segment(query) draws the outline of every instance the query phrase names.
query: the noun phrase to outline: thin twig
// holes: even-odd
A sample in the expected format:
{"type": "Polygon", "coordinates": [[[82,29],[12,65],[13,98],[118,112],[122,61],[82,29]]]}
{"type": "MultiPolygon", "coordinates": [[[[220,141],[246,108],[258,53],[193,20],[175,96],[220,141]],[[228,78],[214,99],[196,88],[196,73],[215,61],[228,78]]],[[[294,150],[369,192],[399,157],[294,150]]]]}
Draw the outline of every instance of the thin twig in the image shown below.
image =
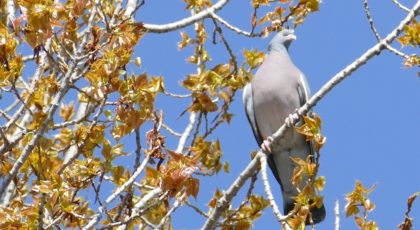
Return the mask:
{"type": "Polygon", "coordinates": [[[162,188],[157,188],[155,189],[150,191],[136,204],[130,217],[125,220],[120,222],[116,222],[103,227],[103,228],[100,229],[107,229],[107,228],[119,226],[117,229],[119,230],[126,229],[126,224],[130,223],[132,221],[136,218],[142,215],[150,209],[154,207],[162,202],[162,200],[166,197],[168,192],[163,193],[156,202],[146,207],[145,207],[147,203],[151,200],[155,198],[162,192],[162,188]]]}
{"type": "Polygon", "coordinates": [[[167,211],[167,212],[156,227],[155,229],[161,229],[163,227],[167,220],[178,207],[181,206],[186,195],[186,193],[185,192],[182,196],[177,199],[176,200],[173,205],[171,209],[167,211]]]}
{"type": "Polygon", "coordinates": [[[212,17],[213,21],[213,22],[216,28],[216,30],[219,34],[221,40],[225,47],[228,52],[228,53],[231,58],[231,64],[232,62],[234,66],[234,70],[233,74],[237,74],[238,70],[237,59],[235,55],[234,55],[232,50],[229,44],[225,38],[223,34],[222,30],[217,23],[214,17],[213,19],[212,17]]]}
{"type": "Polygon", "coordinates": [[[44,226],[44,229],[48,229],[55,225],[63,218],[65,214],[63,213],[56,218],[48,225],[44,226]]]}
{"type": "MultiPolygon", "coordinates": [[[[364,0],[364,7],[366,15],[370,25],[372,31],[374,35],[378,42],[381,42],[382,39],[379,34],[374,24],[370,11],[368,3],[368,0],[364,0]]],[[[389,45],[386,45],[386,48],[397,55],[407,59],[408,57],[409,59],[409,55],[405,54],[389,45]]]]}
{"type": "Polygon", "coordinates": [[[138,217],[147,225],[151,228],[154,229],[156,229],[156,226],[150,222],[150,221],[145,218],[147,217],[142,216],[138,217]]]}
{"type": "Polygon", "coordinates": [[[340,230],[340,217],[339,202],[340,201],[336,200],[334,209],[335,221],[335,225],[334,229],[336,230],[340,230]]]}
{"type": "Polygon", "coordinates": [[[271,187],[268,180],[267,171],[267,157],[264,153],[260,158],[261,170],[262,180],[264,187],[264,189],[270,204],[277,219],[279,223],[281,223],[285,229],[290,229],[290,228],[285,221],[294,213],[290,213],[285,216],[281,214],[281,213],[276,203],[273,195],[271,189],[271,187]]]}
{"type": "Polygon", "coordinates": [[[392,0],[393,2],[394,3],[401,9],[407,12],[407,13],[410,12],[410,9],[405,6],[398,1],[396,0],[392,0]]]}
{"type": "Polygon", "coordinates": [[[170,128],[169,126],[164,123],[162,123],[162,127],[171,134],[177,137],[181,137],[183,135],[179,133],[170,128]]]}
{"type": "Polygon", "coordinates": [[[210,13],[210,16],[214,19],[218,21],[227,28],[241,35],[244,35],[248,37],[260,37],[264,34],[262,32],[258,33],[257,34],[245,31],[238,28],[230,24],[222,18],[216,14],[214,13],[210,13]]]}
{"type": "Polygon", "coordinates": [[[252,176],[259,166],[259,159],[261,154],[265,154],[260,151],[235,180],[221,198],[219,198],[214,209],[211,212],[209,217],[201,229],[204,230],[210,230],[214,229],[217,223],[219,218],[224,212],[227,208],[231,201],[249,178],[252,176]]]}
{"type": "Polygon", "coordinates": [[[169,96],[176,98],[189,98],[193,95],[191,94],[183,94],[185,95],[176,94],[169,92],[165,90],[164,89],[163,94],[169,96]]]}
{"type": "Polygon", "coordinates": [[[190,207],[194,210],[199,214],[204,217],[207,218],[209,217],[206,213],[196,206],[192,204],[187,200],[185,203],[186,205],[190,207]]]}

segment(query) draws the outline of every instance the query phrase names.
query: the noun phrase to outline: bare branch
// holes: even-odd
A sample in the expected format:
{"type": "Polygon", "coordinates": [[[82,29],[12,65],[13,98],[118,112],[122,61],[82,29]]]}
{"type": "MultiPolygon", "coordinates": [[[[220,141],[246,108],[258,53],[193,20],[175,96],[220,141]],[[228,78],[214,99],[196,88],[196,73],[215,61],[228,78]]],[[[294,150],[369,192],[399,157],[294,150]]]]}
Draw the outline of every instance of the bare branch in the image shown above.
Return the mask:
{"type": "Polygon", "coordinates": [[[410,12],[410,9],[408,8],[402,4],[397,0],[392,0],[399,8],[407,12],[407,13],[410,12]]]}
{"type": "Polygon", "coordinates": [[[336,200],[334,209],[335,221],[335,228],[333,229],[337,230],[340,230],[340,217],[339,202],[340,201],[336,200]]]}
{"type": "Polygon", "coordinates": [[[157,229],[156,228],[150,221],[145,218],[147,217],[141,216],[140,215],[140,219],[147,225],[153,229],[157,229]]]}
{"type": "MultiPolygon", "coordinates": [[[[229,44],[225,38],[223,34],[222,30],[219,26],[217,22],[213,17],[213,22],[216,28],[216,30],[219,34],[221,40],[225,47],[228,52],[229,55],[231,59],[231,63],[233,63],[234,67],[234,73],[235,75],[238,71],[237,59],[235,55],[234,55],[232,50],[229,44]]],[[[214,34],[214,38],[215,40],[215,36],[214,34]]],[[[214,43],[216,42],[214,41],[213,41],[214,43]]]]}
{"type": "Polygon", "coordinates": [[[80,37],[82,37],[82,44],[85,44],[82,46],[81,44],[79,47],[79,54],[84,47],[84,46],[87,42],[88,36],[92,29],[94,24],[100,2],[100,0],[96,0],[94,1],[94,5],[92,8],[87,26],[84,31],[81,32],[80,37]]]}
{"type": "MultiPolygon", "coordinates": [[[[372,19],[370,11],[368,4],[368,0],[364,0],[364,7],[366,15],[370,25],[372,31],[378,42],[381,42],[382,39],[379,34],[374,25],[373,19],[372,19]]],[[[409,55],[405,54],[402,52],[398,50],[387,44],[386,43],[386,48],[397,55],[407,59],[408,57],[409,59],[409,55]]]]}
{"type": "Polygon", "coordinates": [[[55,225],[63,218],[65,214],[63,213],[56,218],[48,225],[44,226],[44,229],[48,229],[55,225]]]}
{"type": "Polygon", "coordinates": [[[289,216],[289,215],[286,216],[282,215],[276,203],[273,195],[271,189],[271,187],[268,180],[267,171],[267,156],[263,153],[260,158],[261,170],[262,180],[266,194],[275,215],[279,223],[280,223],[286,228],[284,229],[288,229],[290,227],[287,225],[285,225],[285,220],[290,217],[289,216]]]}
{"type": "Polygon", "coordinates": [[[187,94],[183,95],[177,94],[172,93],[165,90],[164,89],[163,94],[164,94],[168,96],[170,96],[176,98],[189,98],[193,95],[191,94],[187,94]]]}
{"type": "Polygon", "coordinates": [[[196,119],[196,115],[198,115],[194,112],[192,112],[190,113],[189,122],[187,126],[182,134],[182,135],[178,143],[178,145],[176,151],[176,152],[181,153],[182,153],[186,142],[193,129],[196,119]]]}
{"type": "Polygon", "coordinates": [[[162,123],[162,127],[171,134],[175,136],[180,137],[183,135],[179,133],[170,128],[169,126],[164,123],[162,123]]]}
{"type": "Polygon", "coordinates": [[[131,185],[133,184],[135,180],[143,171],[146,167],[147,163],[149,162],[150,156],[151,155],[146,155],[145,159],[142,162],[142,163],[128,180],[121,186],[112,194],[106,199],[105,203],[108,204],[110,203],[120,194],[131,185]]]}
{"type": "Polygon", "coordinates": [[[204,217],[207,218],[209,217],[206,213],[196,206],[192,204],[187,200],[185,204],[190,207],[194,210],[199,214],[204,217]]]}
{"type": "MultiPolygon", "coordinates": [[[[126,7],[126,9],[124,13],[124,18],[128,18],[133,17],[136,11],[136,10],[139,6],[138,0],[128,0],[126,7]]],[[[140,4],[144,4],[144,0],[140,3],[140,4]]]]}
{"type": "Polygon", "coordinates": [[[205,18],[210,16],[210,14],[215,12],[219,10],[225,6],[229,1],[230,0],[221,0],[209,8],[206,9],[198,13],[187,18],[182,19],[174,22],[161,25],[149,24],[144,24],[143,26],[146,30],[147,32],[154,33],[163,33],[176,30],[187,27],[188,26],[205,18]]]}
{"type": "Polygon", "coordinates": [[[6,22],[8,27],[10,27],[12,26],[15,19],[15,7],[14,0],[7,0],[6,5],[7,22],[6,22]]]}
{"type": "Polygon", "coordinates": [[[248,37],[261,37],[262,35],[262,33],[255,34],[255,33],[248,32],[240,29],[230,24],[222,18],[216,14],[214,13],[210,13],[210,16],[214,19],[218,21],[227,28],[241,35],[244,35],[248,37]]]}

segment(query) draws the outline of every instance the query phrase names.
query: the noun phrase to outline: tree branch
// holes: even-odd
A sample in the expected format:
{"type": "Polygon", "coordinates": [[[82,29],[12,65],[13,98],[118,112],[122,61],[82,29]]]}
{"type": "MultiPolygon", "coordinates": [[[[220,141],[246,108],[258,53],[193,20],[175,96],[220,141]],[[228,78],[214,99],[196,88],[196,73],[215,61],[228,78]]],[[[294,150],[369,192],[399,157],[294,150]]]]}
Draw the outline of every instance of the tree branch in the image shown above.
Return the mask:
{"type": "MultiPolygon", "coordinates": [[[[368,0],[364,0],[364,7],[366,15],[370,25],[372,31],[374,35],[378,42],[381,42],[382,39],[379,34],[374,24],[370,11],[368,3],[368,0]]],[[[405,54],[391,46],[387,44],[386,43],[386,48],[397,55],[407,59],[408,57],[409,59],[409,55],[405,54]]]]}
{"type": "Polygon", "coordinates": [[[218,220],[222,214],[227,208],[231,201],[249,178],[251,177],[258,168],[259,164],[259,159],[264,153],[260,150],[254,158],[248,165],[235,180],[229,188],[217,202],[216,207],[212,211],[212,212],[201,229],[204,230],[210,230],[214,229],[216,224],[218,220]]]}
{"type": "Polygon", "coordinates": [[[222,18],[216,14],[212,12],[211,14],[210,12],[210,16],[214,19],[218,21],[227,28],[241,35],[244,35],[248,37],[261,37],[262,35],[262,33],[255,34],[255,33],[248,32],[240,29],[230,24],[222,18]]]}
{"type": "Polygon", "coordinates": [[[407,12],[407,13],[410,12],[410,9],[408,8],[402,4],[397,0],[392,0],[399,8],[407,12]]]}
{"type": "Polygon", "coordinates": [[[210,14],[215,12],[219,10],[225,6],[229,1],[230,0],[221,0],[209,8],[206,9],[198,13],[187,18],[182,19],[174,22],[161,25],[151,24],[144,24],[143,26],[146,30],[147,32],[152,33],[164,33],[177,30],[188,26],[205,18],[210,16],[210,14]]]}
{"type": "Polygon", "coordinates": [[[267,171],[267,158],[266,154],[262,154],[260,158],[262,180],[266,194],[274,213],[278,221],[283,225],[284,229],[290,229],[290,228],[285,222],[293,213],[290,214],[285,216],[281,214],[273,196],[271,189],[271,187],[268,180],[267,171]]]}
{"type": "Polygon", "coordinates": [[[15,19],[15,7],[14,0],[7,0],[6,5],[7,22],[6,23],[8,27],[10,27],[12,26],[15,19]]]}
{"type": "Polygon", "coordinates": [[[194,127],[195,122],[197,113],[196,115],[195,111],[190,113],[189,122],[187,126],[182,134],[182,135],[178,143],[177,149],[175,151],[178,153],[182,153],[186,142],[194,127]]]}
{"type": "Polygon", "coordinates": [[[335,228],[333,229],[337,230],[340,230],[340,217],[339,202],[340,201],[336,200],[334,209],[335,221],[335,228]]]}

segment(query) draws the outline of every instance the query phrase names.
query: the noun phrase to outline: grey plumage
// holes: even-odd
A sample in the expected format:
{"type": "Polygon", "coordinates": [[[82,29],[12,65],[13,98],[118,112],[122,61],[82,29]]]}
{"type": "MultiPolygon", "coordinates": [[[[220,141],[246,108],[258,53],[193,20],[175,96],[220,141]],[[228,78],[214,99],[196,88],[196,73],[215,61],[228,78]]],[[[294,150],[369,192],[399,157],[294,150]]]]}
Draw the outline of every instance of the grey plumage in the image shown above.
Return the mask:
{"type": "MultiPolygon", "coordinates": [[[[271,41],[264,61],[256,73],[251,83],[244,88],[243,99],[247,116],[257,142],[261,147],[263,140],[270,136],[283,125],[288,115],[292,113],[309,99],[310,95],[310,91],[305,77],[301,71],[294,65],[288,53],[288,48],[292,40],[296,38],[292,30],[281,30],[271,41]]],[[[285,215],[294,208],[294,202],[292,198],[298,194],[297,190],[293,186],[290,181],[295,165],[289,157],[299,157],[305,160],[308,155],[313,153],[313,147],[310,142],[306,141],[304,136],[294,131],[293,128],[289,128],[282,139],[272,144],[271,153],[268,157],[268,163],[276,179],[281,186],[285,215]]],[[[325,209],[323,205],[320,209],[311,210],[312,218],[315,223],[321,222],[325,217],[325,209]]]]}

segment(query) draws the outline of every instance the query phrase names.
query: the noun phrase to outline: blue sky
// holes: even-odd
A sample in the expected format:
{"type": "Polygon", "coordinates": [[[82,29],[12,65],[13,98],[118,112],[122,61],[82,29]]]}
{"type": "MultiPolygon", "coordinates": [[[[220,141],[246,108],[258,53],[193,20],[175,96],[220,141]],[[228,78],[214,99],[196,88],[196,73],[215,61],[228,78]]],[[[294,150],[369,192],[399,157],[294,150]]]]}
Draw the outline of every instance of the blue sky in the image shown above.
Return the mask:
{"type": "MultiPolygon", "coordinates": [[[[401,58],[385,50],[381,55],[376,57],[343,82],[325,97],[314,109],[323,119],[323,131],[328,140],[322,151],[320,174],[326,176],[327,184],[323,193],[327,212],[327,218],[317,229],[332,229],[334,224],[333,208],[335,200],[340,201],[341,221],[342,229],[356,229],[353,219],[346,219],[344,215],[345,194],[354,188],[355,180],[360,180],[367,188],[377,183],[377,187],[370,197],[377,207],[371,214],[369,218],[376,221],[381,229],[394,229],[404,218],[407,197],[420,190],[420,174],[418,169],[420,165],[420,80],[415,69],[407,69],[403,67],[401,58]]],[[[321,4],[320,11],[311,15],[296,31],[298,39],[291,45],[290,52],[295,63],[307,76],[312,92],[315,92],[336,73],[352,62],[376,42],[365,16],[362,1],[346,0],[334,1],[326,0],[321,4]]],[[[210,139],[220,139],[224,154],[223,160],[230,162],[231,170],[230,174],[222,173],[211,178],[203,178],[201,190],[195,203],[203,209],[207,211],[207,204],[217,187],[222,190],[228,187],[249,162],[251,151],[258,148],[247,123],[240,95],[238,93],[230,109],[234,116],[230,125],[223,125],[210,139]]],[[[135,55],[142,57],[142,69],[149,74],[164,76],[167,90],[177,93],[185,93],[178,83],[188,74],[194,72],[195,67],[186,63],[187,57],[192,53],[191,49],[177,51],[177,43],[180,39],[179,30],[166,34],[155,34],[147,35],[140,41],[135,55]]],[[[183,10],[185,6],[182,0],[156,0],[147,2],[137,13],[137,19],[149,23],[158,24],[174,21],[190,14],[183,10]]],[[[394,28],[405,15],[401,10],[389,1],[372,1],[370,7],[379,32],[383,37],[394,28]]],[[[250,1],[232,0],[219,14],[235,26],[249,30],[252,11],[250,1]]],[[[184,102],[160,95],[157,107],[165,109],[165,121],[176,130],[182,132],[189,117],[177,118],[190,102],[187,98],[184,102]]],[[[243,50],[255,48],[265,50],[270,38],[246,38],[223,28],[224,34],[241,62],[243,50]]],[[[182,207],[173,215],[174,229],[198,229],[206,220],[186,207],[182,207]]],[[[269,207],[254,225],[255,229],[277,229],[278,225],[269,207]]],[[[209,66],[226,61],[228,57],[222,46],[215,46],[209,43],[207,47],[213,59],[209,66]]],[[[277,202],[281,206],[280,190],[270,172],[270,179],[277,202]]],[[[411,217],[420,217],[420,201],[416,202],[411,213],[411,217]]],[[[176,148],[176,140],[167,134],[169,147],[176,148]]],[[[264,195],[262,184],[258,181],[256,190],[258,194],[264,195]]],[[[234,202],[235,206],[239,203],[247,186],[234,202]]],[[[415,1],[401,1],[410,7],[415,1]]],[[[401,48],[400,44],[394,43],[394,47],[401,48]]],[[[185,31],[192,33],[191,27],[185,31]]],[[[416,219],[414,225],[419,225],[416,219]]],[[[415,50],[408,50],[411,54],[415,50]]]]}

